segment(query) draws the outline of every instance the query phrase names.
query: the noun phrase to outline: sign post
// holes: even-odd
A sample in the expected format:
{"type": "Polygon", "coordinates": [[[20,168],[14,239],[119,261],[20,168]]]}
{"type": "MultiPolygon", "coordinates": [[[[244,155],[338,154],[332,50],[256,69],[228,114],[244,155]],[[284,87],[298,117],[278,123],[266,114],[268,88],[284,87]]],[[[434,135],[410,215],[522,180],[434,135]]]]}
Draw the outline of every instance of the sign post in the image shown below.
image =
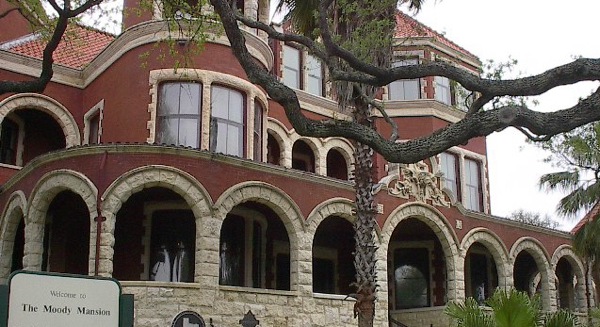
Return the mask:
{"type": "Polygon", "coordinates": [[[12,275],[9,281],[8,308],[8,327],[116,327],[120,327],[121,292],[120,284],[114,279],[99,278],[71,275],[21,271],[12,275]]]}

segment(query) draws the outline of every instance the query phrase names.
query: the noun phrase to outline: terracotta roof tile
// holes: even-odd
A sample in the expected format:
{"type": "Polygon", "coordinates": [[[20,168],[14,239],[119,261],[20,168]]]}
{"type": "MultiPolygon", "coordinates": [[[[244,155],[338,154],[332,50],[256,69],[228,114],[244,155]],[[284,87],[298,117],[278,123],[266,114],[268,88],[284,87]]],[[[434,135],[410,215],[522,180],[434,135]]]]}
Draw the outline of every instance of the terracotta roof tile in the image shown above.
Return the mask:
{"type": "Polygon", "coordinates": [[[413,38],[424,37],[431,38],[463,54],[475,57],[475,55],[451,41],[439,33],[408,15],[399,11],[396,17],[397,27],[395,37],[400,38],[413,38]]]}
{"type": "MultiPolygon", "coordinates": [[[[91,62],[95,57],[115,39],[114,35],[79,25],[70,25],[68,29],[53,56],[56,64],[78,69],[81,69],[91,62]]],[[[5,50],[31,57],[41,59],[46,42],[39,37],[33,37],[30,35],[23,38],[23,43],[17,40],[6,43],[4,45],[11,45],[5,50]]]]}

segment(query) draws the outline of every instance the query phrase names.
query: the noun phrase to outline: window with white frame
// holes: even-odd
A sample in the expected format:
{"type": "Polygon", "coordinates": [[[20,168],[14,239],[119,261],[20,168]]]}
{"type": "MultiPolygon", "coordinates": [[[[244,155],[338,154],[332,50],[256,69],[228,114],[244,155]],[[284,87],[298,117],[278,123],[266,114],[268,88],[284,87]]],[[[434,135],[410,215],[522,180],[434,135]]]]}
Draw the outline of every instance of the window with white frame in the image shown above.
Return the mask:
{"type": "Polygon", "coordinates": [[[301,60],[300,62],[301,55],[301,51],[293,47],[284,44],[283,49],[283,83],[289,87],[299,89],[301,84],[301,60]]]}
{"type": "Polygon", "coordinates": [[[440,153],[440,170],[443,174],[442,179],[443,187],[449,189],[456,201],[460,201],[460,193],[458,173],[459,173],[458,166],[458,160],[456,155],[446,152],[440,153]]]}
{"type": "Polygon", "coordinates": [[[156,142],[160,144],[168,144],[186,146],[197,148],[200,146],[201,110],[201,94],[202,84],[194,82],[165,82],[160,85],[159,94],[159,104],[157,110],[157,121],[156,142]]]}
{"type": "MultiPolygon", "coordinates": [[[[389,100],[415,100],[420,98],[420,84],[419,79],[401,79],[403,80],[398,80],[391,83],[388,85],[389,100]]],[[[393,63],[393,67],[398,67],[418,64],[418,58],[411,59],[405,59],[397,61],[393,63]]]]}
{"type": "Polygon", "coordinates": [[[102,124],[103,116],[104,100],[101,100],[84,115],[84,144],[99,144],[100,142],[102,131],[102,124]]]}
{"type": "Polygon", "coordinates": [[[448,105],[452,104],[451,88],[449,79],[445,77],[439,76],[435,76],[435,99],[438,101],[448,105]]]}
{"type": "Polygon", "coordinates": [[[323,72],[321,62],[314,56],[310,54],[306,56],[306,63],[307,77],[305,85],[305,90],[309,93],[320,96],[324,95],[323,94],[323,72]]]}
{"type": "Polygon", "coordinates": [[[211,89],[211,130],[210,151],[243,157],[244,153],[244,99],[243,93],[233,89],[221,86],[213,85],[211,89]]]}
{"type": "Polygon", "coordinates": [[[482,204],[483,200],[481,182],[481,172],[480,165],[477,161],[470,159],[465,159],[465,174],[465,198],[463,202],[465,208],[475,211],[482,211],[482,204]]]}

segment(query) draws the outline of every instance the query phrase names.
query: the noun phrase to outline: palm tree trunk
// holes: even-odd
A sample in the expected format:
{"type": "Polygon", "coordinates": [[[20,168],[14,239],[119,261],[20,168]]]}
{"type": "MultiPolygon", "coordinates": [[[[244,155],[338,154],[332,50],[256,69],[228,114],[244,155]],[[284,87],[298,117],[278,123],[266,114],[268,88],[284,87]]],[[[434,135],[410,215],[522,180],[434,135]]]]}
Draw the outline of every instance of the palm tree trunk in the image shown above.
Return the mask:
{"type": "MultiPolygon", "coordinates": [[[[355,168],[354,172],[356,204],[356,218],[354,226],[355,232],[355,259],[354,263],[356,271],[357,301],[354,308],[354,313],[358,320],[358,327],[372,327],[374,322],[375,304],[377,287],[376,264],[376,248],[374,240],[374,231],[376,220],[376,212],[374,208],[373,181],[373,163],[374,151],[366,145],[357,142],[355,153],[355,168]]],[[[370,124],[369,117],[369,105],[361,101],[356,101],[355,119],[362,124],[370,124]]]]}

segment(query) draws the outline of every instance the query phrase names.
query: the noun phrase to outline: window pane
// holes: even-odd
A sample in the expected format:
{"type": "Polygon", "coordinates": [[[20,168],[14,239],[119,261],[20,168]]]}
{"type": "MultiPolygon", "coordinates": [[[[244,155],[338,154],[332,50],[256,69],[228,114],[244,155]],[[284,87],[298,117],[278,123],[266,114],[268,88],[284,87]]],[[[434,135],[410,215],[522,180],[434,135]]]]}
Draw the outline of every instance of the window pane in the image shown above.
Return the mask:
{"type": "Polygon", "coordinates": [[[179,121],[179,132],[178,134],[179,138],[178,145],[194,147],[198,147],[198,129],[199,125],[197,120],[192,118],[193,119],[187,118],[181,118],[179,121]]]}
{"type": "Polygon", "coordinates": [[[159,143],[195,147],[199,147],[199,131],[201,119],[201,95],[202,85],[198,83],[186,82],[184,83],[172,82],[161,84],[159,93],[160,97],[157,113],[156,142],[159,143]]]}
{"type": "Polygon", "coordinates": [[[199,84],[193,83],[187,83],[181,84],[180,93],[180,103],[179,114],[196,114],[199,112],[200,104],[200,89],[199,84]]]}
{"type": "Polygon", "coordinates": [[[238,156],[242,156],[241,149],[242,149],[242,145],[240,141],[242,140],[241,130],[239,126],[229,125],[227,127],[227,154],[235,155],[238,156]]]}
{"type": "Polygon", "coordinates": [[[451,103],[451,98],[450,83],[448,78],[444,77],[436,76],[435,79],[436,84],[435,91],[435,99],[443,103],[450,105],[451,103]]]}
{"type": "Polygon", "coordinates": [[[158,116],[165,116],[179,113],[178,112],[179,102],[179,83],[166,83],[161,85],[161,90],[159,95],[160,101],[158,109],[158,116]]]}
{"type": "Polygon", "coordinates": [[[254,149],[253,158],[256,161],[262,161],[262,149],[263,145],[262,140],[262,127],[263,113],[263,109],[261,105],[258,101],[255,101],[254,120],[253,151],[254,149]]]}
{"type": "Polygon", "coordinates": [[[321,96],[322,94],[322,69],[321,62],[315,57],[311,55],[307,56],[306,66],[308,77],[306,82],[305,89],[309,93],[321,96]]]}
{"type": "MultiPolygon", "coordinates": [[[[399,80],[391,83],[388,88],[389,92],[389,100],[415,100],[420,98],[420,86],[419,79],[407,79],[405,80],[399,80]]],[[[415,59],[406,59],[398,61],[393,63],[393,67],[397,67],[418,64],[418,59],[414,58],[415,59]]]]}
{"type": "Polygon", "coordinates": [[[464,204],[467,209],[478,211],[481,211],[481,203],[482,199],[480,177],[480,170],[479,165],[476,161],[467,159],[465,161],[465,174],[466,188],[467,198],[464,204]]]}
{"type": "Polygon", "coordinates": [[[211,124],[211,150],[217,152],[239,156],[243,156],[243,132],[244,104],[243,93],[238,91],[215,85],[212,89],[212,116],[213,121],[211,124]]]}
{"type": "Polygon", "coordinates": [[[242,93],[233,90],[229,90],[229,120],[239,123],[242,123],[243,119],[243,98],[242,93]]]}
{"type": "Polygon", "coordinates": [[[176,145],[178,138],[178,118],[160,118],[157,123],[160,127],[157,133],[156,138],[156,142],[160,144],[167,144],[176,145]]]}
{"type": "Polygon", "coordinates": [[[284,45],[283,48],[283,63],[284,67],[283,72],[283,80],[284,84],[290,87],[295,88],[299,88],[300,84],[300,51],[290,46],[284,45]]]}
{"type": "Polygon", "coordinates": [[[228,89],[218,86],[213,86],[211,93],[211,112],[212,116],[220,118],[227,119],[228,117],[229,98],[228,89]]]}

